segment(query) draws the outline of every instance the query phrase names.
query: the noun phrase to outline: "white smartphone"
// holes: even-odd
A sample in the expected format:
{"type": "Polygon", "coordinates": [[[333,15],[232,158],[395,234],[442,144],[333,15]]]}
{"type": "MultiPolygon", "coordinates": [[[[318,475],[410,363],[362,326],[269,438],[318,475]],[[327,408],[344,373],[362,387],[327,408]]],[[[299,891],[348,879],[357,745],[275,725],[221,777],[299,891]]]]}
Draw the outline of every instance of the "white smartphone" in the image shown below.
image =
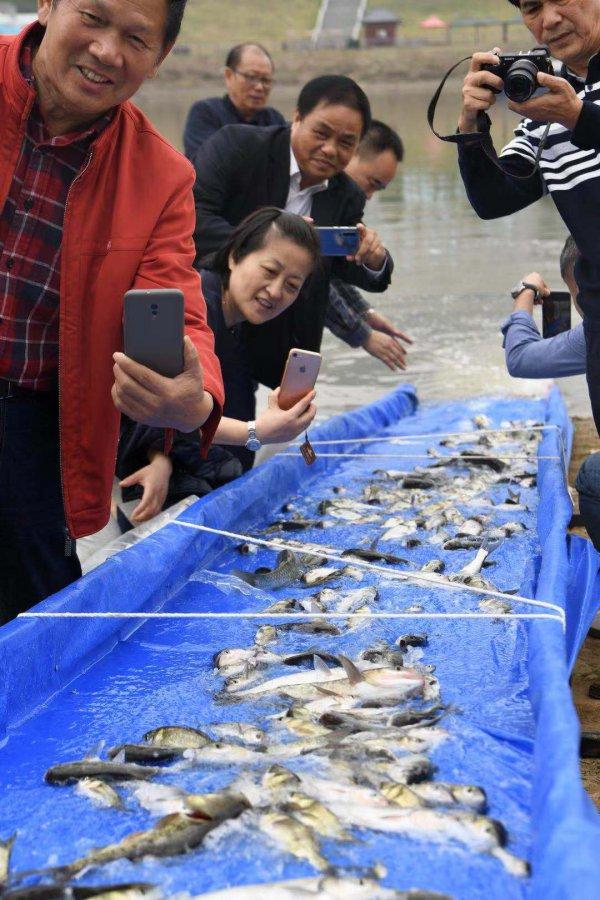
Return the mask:
{"type": "Polygon", "coordinates": [[[319,372],[322,358],[320,353],[305,350],[296,348],[292,348],[289,353],[280,388],[278,404],[281,409],[288,410],[314,389],[319,372]]]}

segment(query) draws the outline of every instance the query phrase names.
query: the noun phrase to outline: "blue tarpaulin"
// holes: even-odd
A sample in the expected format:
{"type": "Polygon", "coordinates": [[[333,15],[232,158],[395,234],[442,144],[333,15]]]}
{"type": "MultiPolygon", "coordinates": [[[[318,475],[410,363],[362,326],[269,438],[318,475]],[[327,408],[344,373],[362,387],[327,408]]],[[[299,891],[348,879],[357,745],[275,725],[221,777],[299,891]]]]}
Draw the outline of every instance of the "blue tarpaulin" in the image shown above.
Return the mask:
{"type": "MultiPolygon", "coordinates": [[[[490,812],[509,829],[510,851],[531,859],[532,879],[513,879],[495,860],[447,847],[376,834],[348,847],[328,846],[328,858],[342,868],[384,862],[389,873],[384,883],[401,888],[413,886],[446,891],[458,898],[600,898],[597,862],[600,820],[582,787],[578,770],[578,725],[568,686],[568,673],[598,605],[598,557],[586,541],[567,539],[566,528],[571,513],[562,458],[570,454],[571,426],[557,391],[544,400],[481,400],[417,409],[414,391],[406,386],[371,406],[332,420],[312,433],[322,458],[309,470],[297,456],[280,456],[189,508],[180,519],[219,530],[256,534],[276,517],[282,503],[295,494],[300,510],[307,512],[338,483],[358,483],[365,471],[365,460],[330,458],[322,454],[356,451],[356,446],[320,442],[382,435],[382,444],[371,444],[368,453],[386,452],[385,436],[469,430],[475,413],[485,413],[497,427],[506,420],[538,420],[559,428],[546,430],[539,446],[538,498],[521,520],[526,534],[499,547],[494,578],[499,589],[557,604],[566,612],[566,635],[557,620],[467,622],[424,618],[419,624],[431,638],[423,662],[435,664],[445,702],[461,706],[461,713],[447,719],[452,740],[434,753],[440,779],[484,784],[490,800],[490,812]]],[[[17,869],[46,866],[51,858],[63,862],[156,821],[144,810],[96,810],[70,790],[45,786],[42,772],[52,764],[82,757],[100,741],[112,744],[139,739],[147,729],[173,721],[194,725],[273,713],[255,705],[221,706],[212,699],[220,683],[211,671],[213,653],[223,647],[251,645],[257,623],[246,620],[137,620],[107,619],[22,619],[0,630],[0,655],[5,676],[0,694],[0,723],[3,742],[0,752],[0,837],[18,830],[13,862],[17,869]]],[[[107,562],[75,585],[41,604],[35,611],[249,611],[264,608],[265,597],[230,576],[232,567],[244,568],[229,539],[172,524],[107,562]]],[[[235,826],[185,861],[119,862],[86,878],[91,883],[145,879],[175,890],[200,891],[233,884],[312,874],[308,865],[291,860],[284,864],[269,844],[257,845],[255,833],[235,826]]],[[[473,600],[459,593],[450,596],[381,579],[379,609],[391,612],[419,599],[428,611],[451,612],[473,600]]],[[[197,792],[221,787],[232,773],[172,770],[162,780],[197,792]]],[[[369,625],[369,640],[397,636],[399,625],[382,619],[369,625]]],[[[335,649],[352,655],[366,638],[360,630],[336,640],[335,649]]],[[[342,548],[352,532],[336,527],[318,540],[342,548]]],[[[408,471],[432,442],[426,439],[400,462],[408,471]]],[[[260,550],[251,565],[272,564],[272,552],[260,550]]],[[[419,547],[410,559],[419,565],[427,558],[419,547]]],[[[284,650],[300,646],[288,635],[284,650]]],[[[458,552],[461,565],[470,555],[458,552]]]]}

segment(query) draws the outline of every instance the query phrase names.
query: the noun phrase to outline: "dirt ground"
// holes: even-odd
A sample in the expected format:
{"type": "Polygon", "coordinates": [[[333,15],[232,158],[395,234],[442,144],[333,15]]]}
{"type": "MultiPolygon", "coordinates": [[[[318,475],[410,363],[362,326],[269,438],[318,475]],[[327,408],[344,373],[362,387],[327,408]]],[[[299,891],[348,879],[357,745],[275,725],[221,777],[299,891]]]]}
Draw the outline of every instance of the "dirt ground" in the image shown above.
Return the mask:
{"type": "MultiPolygon", "coordinates": [[[[587,637],[575,667],[571,683],[573,696],[583,731],[600,731],[600,700],[590,699],[588,695],[589,686],[593,681],[600,682],[600,640],[587,637]]],[[[580,464],[589,453],[600,449],[600,442],[592,419],[574,417],[573,422],[575,429],[573,449],[568,482],[573,485],[580,464]]],[[[581,768],[584,785],[600,810],[600,759],[596,760],[581,760],[581,768]]],[[[587,536],[583,528],[578,527],[570,530],[580,535],[587,536]]]]}

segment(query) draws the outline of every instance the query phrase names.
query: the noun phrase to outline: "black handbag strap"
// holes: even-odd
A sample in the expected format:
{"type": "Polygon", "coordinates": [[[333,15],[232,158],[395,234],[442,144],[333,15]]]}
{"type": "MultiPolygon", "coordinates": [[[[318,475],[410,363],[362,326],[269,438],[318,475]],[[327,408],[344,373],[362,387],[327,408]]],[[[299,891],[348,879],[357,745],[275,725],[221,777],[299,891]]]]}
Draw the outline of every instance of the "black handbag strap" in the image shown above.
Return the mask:
{"type": "Polygon", "coordinates": [[[491,122],[487,114],[482,111],[477,112],[477,131],[466,133],[457,132],[449,135],[442,135],[437,132],[434,126],[435,111],[442,92],[448,79],[458,67],[467,61],[471,60],[470,56],[460,60],[447,71],[435,92],[429,104],[427,112],[427,121],[432,132],[440,140],[461,145],[469,145],[480,144],[486,155],[498,170],[516,180],[528,180],[536,175],[539,171],[539,162],[547,141],[551,125],[550,122],[546,127],[539,144],[531,171],[525,175],[517,175],[507,170],[499,163],[497,154],[492,141],[490,131],[491,122]]]}

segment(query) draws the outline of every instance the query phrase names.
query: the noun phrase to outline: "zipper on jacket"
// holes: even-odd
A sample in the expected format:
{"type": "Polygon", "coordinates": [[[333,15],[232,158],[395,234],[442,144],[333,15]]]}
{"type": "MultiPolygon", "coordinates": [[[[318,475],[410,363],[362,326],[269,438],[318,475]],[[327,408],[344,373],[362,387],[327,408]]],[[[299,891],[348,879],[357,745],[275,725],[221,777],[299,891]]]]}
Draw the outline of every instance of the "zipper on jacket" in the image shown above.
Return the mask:
{"type": "MultiPolygon", "coordinates": [[[[59,428],[59,466],[61,494],[65,519],[65,557],[72,557],[75,547],[75,541],[70,531],[65,500],[64,482],[63,459],[61,436],[62,408],[61,397],[61,354],[60,349],[61,345],[60,332],[60,304],[59,306],[59,336],[58,369],[58,406],[59,428]]],[[[68,204],[72,189],[78,180],[83,177],[90,165],[93,157],[93,147],[90,151],[83,167],[74,179],[68,189],[63,217],[63,221],[62,234],[64,239],[64,231],[68,204]]],[[[62,255],[61,257],[61,267],[62,265],[62,255]]],[[[62,276],[61,278],[61,288],[62,286],[62,276]]]]}

